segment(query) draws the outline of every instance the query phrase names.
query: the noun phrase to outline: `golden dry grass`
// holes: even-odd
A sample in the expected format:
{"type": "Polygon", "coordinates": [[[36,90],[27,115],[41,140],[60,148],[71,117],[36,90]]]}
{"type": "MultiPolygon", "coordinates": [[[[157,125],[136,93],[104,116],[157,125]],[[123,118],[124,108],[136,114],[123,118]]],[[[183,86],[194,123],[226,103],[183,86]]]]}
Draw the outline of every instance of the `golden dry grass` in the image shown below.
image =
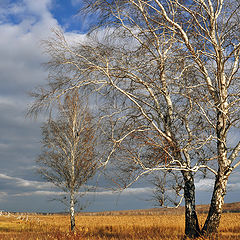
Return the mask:
{"type": "MultiPolygon", "coordinates": [[[[69,217],[62,215],[29,215],[28,221],[20,220],[15,217],[0,216],[0,239],[6,240],[17,239],[31,240],[35,239],[70,240],[80,239],[87,240],[95,240],[99,239],[106,240],[129,239],[150,240],[175,240],[183,238],[184,228],[184,215],[147,215],[143,216],[139,215],[99,216],[84,216],[80,215],[76,216],[77,230],[75,234],[69,233],[69,217]]],[[[222,216],[220,228],[219,239],[228,240],[235,240],[240,239],[240,213],[226,213],[222,216]]],[[[205,215],[200,215],[200,223],[204,222],[205,215]]]]}

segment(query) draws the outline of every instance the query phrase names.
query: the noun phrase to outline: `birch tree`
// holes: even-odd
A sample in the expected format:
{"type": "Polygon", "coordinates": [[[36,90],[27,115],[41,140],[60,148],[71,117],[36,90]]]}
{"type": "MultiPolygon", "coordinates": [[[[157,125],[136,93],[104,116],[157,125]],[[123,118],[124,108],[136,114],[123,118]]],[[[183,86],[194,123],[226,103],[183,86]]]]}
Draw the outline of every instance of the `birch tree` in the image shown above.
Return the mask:
{"type": "Polygon", "coordinates": [[[208,137],[212,138],[216,148],[215,154],[210,159],[216,159],[217,167],[215,171],[212,171],[216,177],[209,213],[206,221],[202,230],[203,233],[208,235],[217,231],[220,221],[228,177],[231,173],[239,164],[239,158],[240,142],[235,141],[232,147],[228,137],[234,130],[239,129],[239,55],[240,47],[239,38],[240,34],[239,29],[239,1],[217,0],[218,1],[207,0],[181,1],[175,0],[161,1],[155,0],[151,1],[133,0],[131,1],[86,1],[88,9],[98,8],[105,13],[103,21],[109,21],[108,15],[111,14],[111,21],[115,17],[117,23],[131,31],[134,24],[141,31],[142,26],[146,24],[148,29],[158,36],[157,32],[160,28],[172,34],[185,53],[189,61],[193,62],[198,75],[194,80],[198,79],[202,94],[200,96],[205,97],[206,101],[198,102],[199,114],[203,116],[212,130],[208,137]],[[132,15],[128,16],[129,8],[134,12],[138,11],[144,20],[142,24],[140,23],[135,24],[137,18],[132,15]]]}
{"type": "Polygon", "coordinates": [[[64,104],[58,103],[58,113],[56,119],[51,118],[42,126],[42,134],[43,138],[42,143],[42,152],[37,160],[39,167],[39,173],[48,181],[52,183],[69,195],[69,210],[70,214],[71,230],[75,231],[75,204],[79,196],[79,191],[95,173],[97,168],[97,163],[95,153],[95,141],[94,128],[92,124],[92,118],[88,110],[86,105],[81,102],[78,93],[74,91],[74,94],[65,96],[64,104]]]}
{"type": "Polygon", "coordinates": [[[99,22],[95,24],[103,27],[92,31],[84,41],[80,41],[76,44],[69,43],[61,32],[57,31],[55,37],[45,41],[45,48],[51,59],[48,64],[51,75],[49,89],[43,89],[35,95],[36,101],[31,110],[33,111],[74,89],[88,88],[102,99],[105,106],[104,115],[99,116],[106,122],[102,130],[112,144],[111,151],[101,163],[104,167],[113,159],[121,156],[120,165],[129,167],[130,179],[126,187],[136,181],[142,176],[157,171],[177,171],[182,174],[185,204],[185,234],[193,239],[201,234],[195,208],[195,195],[194,174],[203,168],[215,175],[215,183],[208,217],[202,230],[202,234],[210,235],[217,232],[221,216],[228,177],[239,164],[240,142],[229,143],[230,133],[239,129],[239,50],[239,6],[237,1],[219,0],[215,1],[207,0],[181,1],[175,0],[153,1],[133,0],[112,1],[102,0],[85,0],[84,12],[96,12],[99,22]]]}

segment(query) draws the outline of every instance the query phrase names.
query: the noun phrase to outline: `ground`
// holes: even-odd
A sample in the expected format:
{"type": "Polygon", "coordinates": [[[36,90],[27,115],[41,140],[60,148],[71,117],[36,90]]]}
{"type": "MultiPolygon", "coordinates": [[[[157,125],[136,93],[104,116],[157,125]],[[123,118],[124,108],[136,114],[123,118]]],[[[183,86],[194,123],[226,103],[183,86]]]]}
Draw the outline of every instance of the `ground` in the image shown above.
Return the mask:
{"type": "MultiPolygon", "coordinates": [[[[92,240],[100,239],[105,240],[129,239],[136,240],[140,239],[145,240],[149,239],[156,240],[173,240],[182,239],[184,234],[184,217],[183,208],[176,210],[158,210],[156,209],[133,211],[104,212],[100,213],[85,213],[77,214],[76,219],[77,229],[74,235],[70,233],[70,217],[65,214],[49,214],[45,215],[41,214],[13,213],[8,213],[4,212],[0,217],[0,239],[6,240],[17,239],[46,239],[71,240],[75,239],[92,240]]],[[[225,206],[225,212],[222,217],[219,232],[219,239],[224,240],[235,240],[240,239],[240,214],[238,206],[235,204],[231,206],[225,206]]],[[[206,216],[206,206],[198,206],[200,224],[202,225],[206,216]]]]}

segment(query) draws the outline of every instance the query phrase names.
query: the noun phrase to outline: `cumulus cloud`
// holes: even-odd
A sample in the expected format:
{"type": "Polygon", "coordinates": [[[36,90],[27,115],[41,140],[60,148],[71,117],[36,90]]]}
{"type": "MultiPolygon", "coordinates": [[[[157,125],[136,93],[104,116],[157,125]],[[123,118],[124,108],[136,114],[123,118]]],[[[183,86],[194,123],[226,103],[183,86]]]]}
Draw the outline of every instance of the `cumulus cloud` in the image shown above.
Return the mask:
{"type": "Polygon", "coordinates": [[[51,15],[48,9],[49,0],[34,1],[26,0],[24,1],[18,1],[6,9],[8,13],[9,19],[4,14],[0,12],[0,19],[4,18],[5,20],[0,26],[1,37],[0,40],[0,49],[1,53],[0,60],[1,82],[3,83],[2,90],[7,91],[8,94],[15,94],[20,91],[26,91],[45,80],[46,74],[40,66],[46,59],[42,53],[43,51],[40,47],[40,41],[50,35],[51,27],[57,27],[57,22],[51,15]],[[18,19],[19,23],[12,21],[13,17],[10,15],[14,15],[14,19],[18,19]]]}

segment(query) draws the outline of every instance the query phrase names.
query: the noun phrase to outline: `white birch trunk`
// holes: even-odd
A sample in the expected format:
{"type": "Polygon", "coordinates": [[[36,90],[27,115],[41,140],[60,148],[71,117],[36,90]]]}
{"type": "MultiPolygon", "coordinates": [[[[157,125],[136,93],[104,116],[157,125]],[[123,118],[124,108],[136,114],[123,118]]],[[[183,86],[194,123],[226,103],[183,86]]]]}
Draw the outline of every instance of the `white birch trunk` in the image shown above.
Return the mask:
{"type": "Polygon", "coordinates": [[[70,215],[71,227],[71,231],[75,231],[75,216],[74,201],[74,193],[75,192],[71,191],[70,200],[70,215]]]}

